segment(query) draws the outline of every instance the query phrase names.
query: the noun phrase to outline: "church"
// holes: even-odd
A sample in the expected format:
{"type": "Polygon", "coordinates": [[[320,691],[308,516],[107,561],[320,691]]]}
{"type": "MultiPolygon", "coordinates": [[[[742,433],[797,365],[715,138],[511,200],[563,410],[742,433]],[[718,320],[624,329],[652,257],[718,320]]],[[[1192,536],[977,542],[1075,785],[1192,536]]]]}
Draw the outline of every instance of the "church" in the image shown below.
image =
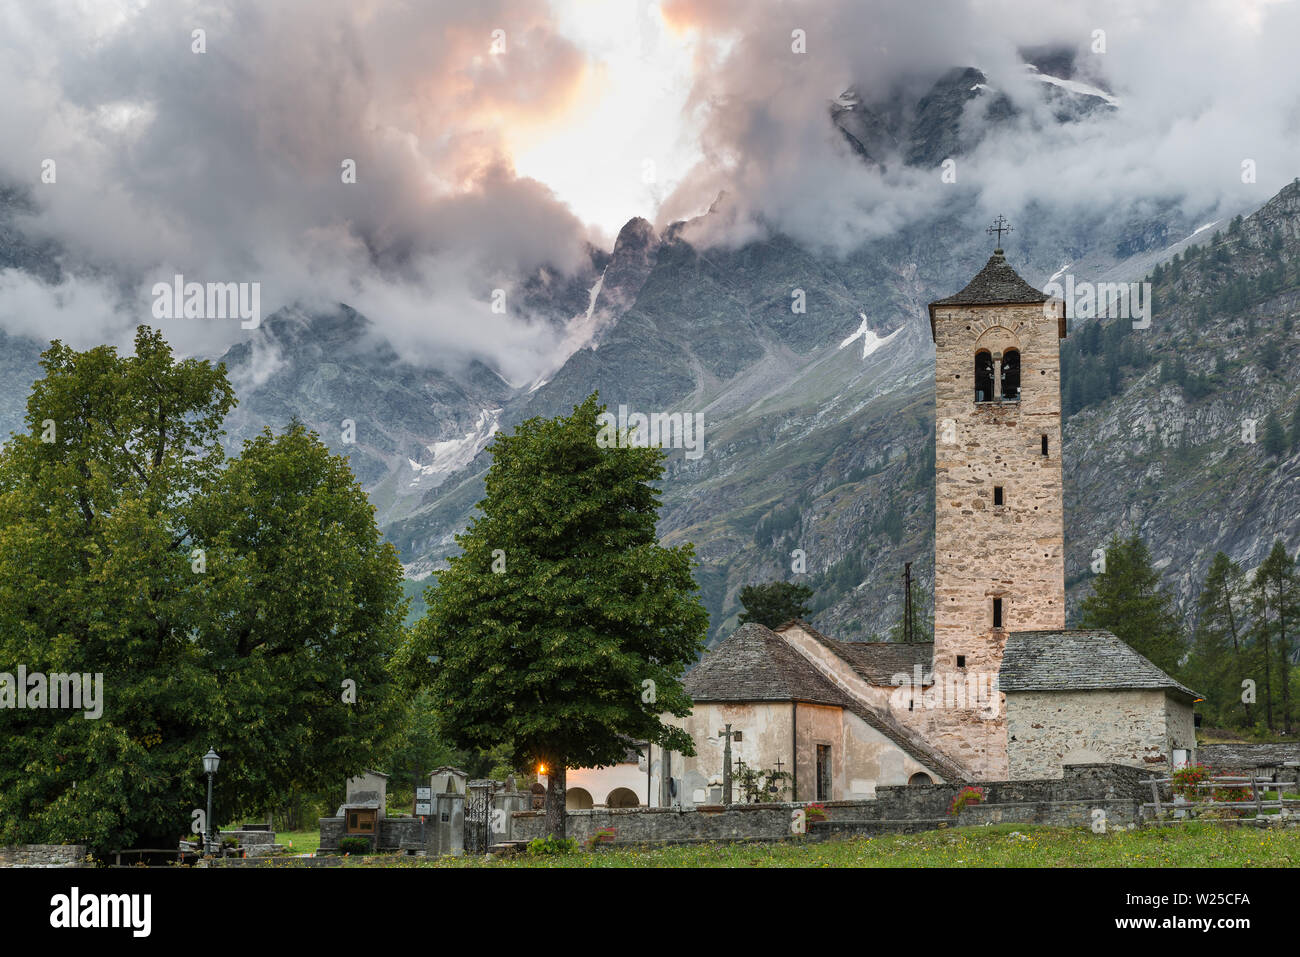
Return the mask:
{"type": "MultiPolygon", "coordinates": [[[[663,717],[692,734],[695,756],[649,751],[628,769],[650,805],[688,807],[722,802],[723,764],[788,773],[783,798],[798,801],[871,799],[877,786],[1060,778],[1066,764],[1117,763],[1163,772],[1195,760],[1194,693],[1108,632],[1065,629],[1065,600],[1060,341],[1067,334],[1064,303],[1033,288],[1014,271],[1000,247],[963,290],[928,305],[935,349],[935,472],[934,639],[933,643],[840,642],[797,620],[773,629],[754,623],[742,625],[708,654],[683,680],[695,708],[687,718],[663,717]]],[[[580,769],[569,774],[569,788],[583,791],[585,777],[599,772],[580,769]]]]}

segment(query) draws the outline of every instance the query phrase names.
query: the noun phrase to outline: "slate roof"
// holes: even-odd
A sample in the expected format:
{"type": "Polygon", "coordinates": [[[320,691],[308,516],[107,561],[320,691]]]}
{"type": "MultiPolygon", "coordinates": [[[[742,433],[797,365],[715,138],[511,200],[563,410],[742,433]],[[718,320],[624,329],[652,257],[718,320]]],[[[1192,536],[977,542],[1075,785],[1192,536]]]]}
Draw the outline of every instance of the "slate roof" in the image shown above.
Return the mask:
{"type": "Polygon", "coordinates": [[[1268,767],[1279,767],[1289,762],[1300,762],[1300,743],[1263,743],[1230,742],[1200,745],[1197,750],[1197,760],[1217,772],[1268,767]]]}
{"type": "Polygon", "coordinates": [[[683,687],[695,701],[800,701],[817,704],[842,705],[843,694],[820,675],[806,659],[773,631],[758,623],[750,622],[741,626],[707,655],[683,679],[683,687]]]}
{"type": "Polygon", "coordinates": [[[1132,689],[1168,689],[1195,699],[1203,697],[1175,680],[1110,632],[1100,630],[1014,631],[1007,636],[998,683],[1003,692],[1132,689]]]}
{"type": "Polygon", "coordinates": [[[900,674],[913,675],[915,666],[920,665],[924,688],[932,684],[933,643],[869,642],[843,641],[827,637],[801,620],[793,620],[776,629],[780,631],[792,626],[797,626],[837,655],[861,677],[871,684],[884,687],[896,687],[893,676],[900,674]]]}
{"type": "Polygon", "coordinates": [[[751,622],[741,626],[704,658],[683,680],[683,686],[695,702],[739,702],[791,701],[840,707],[856,715],[920,763],[938,773],[949,783],[965,780],[966,776],[961,768],[925,742],[914,736],[891,718],[868,707],[833,684],[810,662],[776,633],[761,624],[751,622]]]}
{"type": "Polygon", "coordinates": [[[933,337],[935,326],[935,308],[940,306],[1022,304],[1044,303],[1051,298],[1031,285],[1016,273],[1006,260],[1001,249],[997,249],[986,264],[966,286],[956,294],[929,304],[930,323],[933,337]]]}

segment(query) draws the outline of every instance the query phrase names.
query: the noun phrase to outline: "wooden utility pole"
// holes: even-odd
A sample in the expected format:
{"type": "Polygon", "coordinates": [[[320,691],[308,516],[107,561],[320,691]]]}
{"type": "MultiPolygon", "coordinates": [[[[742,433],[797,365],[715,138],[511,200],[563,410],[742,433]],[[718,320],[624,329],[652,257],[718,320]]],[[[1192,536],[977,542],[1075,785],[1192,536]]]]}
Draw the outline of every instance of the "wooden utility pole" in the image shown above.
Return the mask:
{"type": "Polygon", "coordinates": [[[727,723],[719,736],[724,738],[723,775],[723,796],[722,801],[723,805],[732,805],[732,779],[731,756],[731,741],[732,735],[731,724],[727,723]]]}
{"type": "Polygon", "coordinates": [[[911,562],[906,562],[904,574],[905,590],[905,603],[903,637],[904,642],[909,643],[914,642],[911,575],[911,562]]]}

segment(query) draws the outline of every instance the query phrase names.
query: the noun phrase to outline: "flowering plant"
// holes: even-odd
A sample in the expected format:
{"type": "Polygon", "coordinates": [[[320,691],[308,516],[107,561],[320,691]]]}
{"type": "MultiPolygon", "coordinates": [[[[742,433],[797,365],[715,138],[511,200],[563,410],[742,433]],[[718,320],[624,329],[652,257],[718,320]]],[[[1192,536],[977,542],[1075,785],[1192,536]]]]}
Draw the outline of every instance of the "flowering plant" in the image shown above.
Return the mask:
{"type": "Polygon", "coordinates": [[[948,815],[957,815],[966,805],[980,804],[984,800],[985,791],[982,787],[966,786],[961,789],[951,802],[948,811],[948,815]]]}
{"type": "Polygon", "coordinates": [[[1211,777],[1211,769],[1207,766],[1202,764],[1186,765],[1174,771],[1172,775],[1173,783],[1172,787],[1174,794],[1180,795],[1191,801],[1196,801],[1199,797],[1200,785],[1211,777]]]}

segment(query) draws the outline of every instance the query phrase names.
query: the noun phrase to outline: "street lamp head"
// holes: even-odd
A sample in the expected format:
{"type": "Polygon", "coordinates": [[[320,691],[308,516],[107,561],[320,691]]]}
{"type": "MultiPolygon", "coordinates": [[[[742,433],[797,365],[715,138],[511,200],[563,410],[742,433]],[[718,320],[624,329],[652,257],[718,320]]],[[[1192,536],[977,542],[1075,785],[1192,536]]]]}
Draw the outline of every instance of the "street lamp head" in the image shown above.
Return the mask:
{"type": "Polygon", "coordinates": [[[210,748],[208,753],[203,756],[203,764],[205,773],[212,775],[216,775],[221,757],[214,750],[210,748]]]}

